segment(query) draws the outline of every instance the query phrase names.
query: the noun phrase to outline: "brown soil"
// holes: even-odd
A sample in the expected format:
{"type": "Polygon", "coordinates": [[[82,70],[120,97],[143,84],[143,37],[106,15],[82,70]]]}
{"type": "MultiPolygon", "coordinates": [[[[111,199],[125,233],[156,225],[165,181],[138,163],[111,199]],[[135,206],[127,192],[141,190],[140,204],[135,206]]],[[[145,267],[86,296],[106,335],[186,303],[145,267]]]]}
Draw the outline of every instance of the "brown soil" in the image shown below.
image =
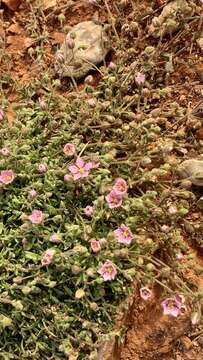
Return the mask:
{"type": "MultiPolygon", "coordinates": [[[[56,8],[44,11],[45,18],[41,17],[33,25],[33,29],[28,29],[27,24],[33,13],[32,5],[23,1],[17,11],[13,12],[2,3],[3,14],[0,18],[0,36],[5,39],[5,53],[0,56],[0,73],[5,74],[10,74],[12,81],[3,86],[4,91],[11,104],[8,108],[7,115],[11,124],[15,121],[15,114],[12,108],[12,103],[18,99],[13,82],[17,81],[21,86],[31,84],[33,80],[40,79],[41,72],[53,67],[54,47],[58,46],[63,42],[64,36],[63,30],[64,26],[71,26],[81,21],[95,18],[104,23],[108,22],[108,13],[104,7],[87,6],[87,2],[78,0],[69,6],[71,2],[61,0],[56,8]],[[37,62],[33,58],[31,49],[41,44],[43,49],[42,60],[37,62]],[[35,33],[39,27],[41,33],[47,32],[47,40],[43,43],[35,33]],[[65,16],[65,22],[62,27],[56,17],[62,10],[65,16]]],[[[178,319],[163,316],[160,305],[159,294],[156,294],[156,298],[149,303],[145,304],[136,296],[130,309],[126,316],[118,326],[125,325],[127,330],[124,342],[115,356],[115,360],[203,360],[203,342],[195,340],[197,336],[191,326],[190,313],[178,319]]],[[[190,108],[197,104],[200,99],[202,90],[203,68],[203,63],[200,59],[200,53],[192,39],[192,34],[188,35],[187,31],[183,31],[173,42],[180,53],[175,72],[171,75],[168,85],[172,90],[167,101],[161,105],[167,109],[167,102],[176,101],[182,106],[190,108]],[[180,45],[187,43],[192,44],[192,51],[180,45]]],[[[133,20],[133,13],[130,5],[122,11],[118,10],[116,1],[108,1],[112,13],[116,18],[121,14],[121,21],[118,25],[118,32],[121,28],[123,19],[127,23],[133,20]]],[[[203,287],[203,276],[198,276],[189,268],[185,272],[185,276],[198,287],[203,287]]],[[[100,360],[113,360],[112,346],[105,348],[100,350],[100,360]]],[[[136,40],[137,51],[141,51],[152,40],[148,40],[143,33],[138,41],[136,40]]],[[[150,6],[151,1],[142,1],[137,8],[138,15],[141,17],[143,9],[150,6]]],[[[203,127],[199,127],[193,134],[194,138],[203,140],[203,127]]],[[[196,219],[192,213],[188,219],[194,223],[202,221],[199,212],[196,219]]],[[[130,48],[134,39],[128,34],[126,40],[126,48],[130,48]]],[[[198,252],[195,256],[195,260],[203,267],[203,259],[198,252]]],[[[166,52],[170,50],[171,39],[167,40],[163,46],[166,52]]],[[[199,25],[194,21],[191,25],[194,33],[199,25]]],[[[167,1],[157,0],[157,6],[162,6],[167,1]]],[[[64,88],[63,96],[69,91],[64,88]]],[[[96,74],[95,79],[100,78],[96,74]]],[[[174,130],[180,125],[174,126],[174,130]]],[[[190,150],[192,155],[194,150],[190,150]]],[[[160,62],[160,70],[162,65],[160,62]]]]}
{"type": "Polygon", "coordinates": [[[120,360],[176,360],[184,360],[188,359],[195,360],[201,360],[203,352],[197,342],[193,342],[186,334],[192,330],[191,327],[190,316],[186,315],[181,318],[175,319],[167,316],[163,316],[158,299],[156,299],[147,306],[140,305],[138,309],[136,303],[128,323],[126,324],[128,328],[124,346],[122,347],[120,356],[119,357],[120,360]]]}

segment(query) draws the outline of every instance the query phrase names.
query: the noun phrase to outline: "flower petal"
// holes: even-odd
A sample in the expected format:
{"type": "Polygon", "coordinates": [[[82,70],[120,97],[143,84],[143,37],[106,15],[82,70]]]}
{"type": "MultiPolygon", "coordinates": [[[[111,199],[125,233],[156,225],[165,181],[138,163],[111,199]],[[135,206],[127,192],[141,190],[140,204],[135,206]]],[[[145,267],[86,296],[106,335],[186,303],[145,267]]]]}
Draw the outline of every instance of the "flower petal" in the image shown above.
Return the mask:
{"type": "Polygon", "coordinates": [[[77,167],[82,168],[83,168],[85,164],[83,160],[81,158],[77,158],[76,163],[77,167]]]}
{"type": "Polygon", "coordinates": [[[77,166],[75,165],[70,165],[68,168],[71,173],[74,174],[78,173],[79,170],[77,166]]]}

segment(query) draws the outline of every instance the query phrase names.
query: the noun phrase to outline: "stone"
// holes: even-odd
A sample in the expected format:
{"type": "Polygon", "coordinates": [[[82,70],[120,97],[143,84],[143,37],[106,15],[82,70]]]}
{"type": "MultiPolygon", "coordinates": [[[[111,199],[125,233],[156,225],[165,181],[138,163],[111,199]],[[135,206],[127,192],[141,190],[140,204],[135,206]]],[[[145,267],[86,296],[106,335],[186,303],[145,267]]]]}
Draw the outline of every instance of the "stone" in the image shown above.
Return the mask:
{"type": "Polygon", "coordinates": [[[201,197],[200,197],[197,203],[197,207],[201,210],[203,210],[203,196],[201,197]]]}
{"type": "Polygon", "coordinates": [[[179,177],[183,179],[189,179],[192,183],[193,185],[200,186],[200,187],[203,186],[203,160],[191,159],[187,160],[184,161],[184,162],[180,164],[177,170],[179,177]]]}
{"type": "Polygon", "coordinates": [[[60,49],[57,51],[56,56],[55,68],[60,77],[72,77],[78,79],[84,76],[92,69],[94,69],[94,65],[99,65],[103,61],[107,54],[110,49],[110,42],[109,38],[104,29],[103,26],[93,21],[85,21],[75,25],[67,35],[65,40],[60,49]]]}
{"type": "Polygon", "coordinates": [[[161,13],[158,17],[154,17],[151,24],[149,28],[149,34],[156,38],[159,37],[172,33],[178,29],[182,21],[184,21],[184,22],[188,19],[189,22],[189,17],[193,15],[194,11],[194,8],[192,4],[190,4],[185,0],[175,0],[170,2],[163,8],[163,9],[161,13]]]}
{"type": "Polygon", "coordinates": [[[198,341],[198,343],[203,349],[203,336],[200,336],[197,341],[198,341]]]}
{"type": "Polygon", "coordinates": [[[197,38],[197,43],[201,50],[202,52],[203,50],[203,32],[201,36],[198,40],[197,38]]]}
{"type": "Polygon", "coordinates": [[[17,10],[17,9],[20,5],[22,2],[22,0],[2,0],[2,2],[6,4],[8,8],[14,11],[17,10]]]}
{"type": "Polygon", "coordinates": [[[191,113],[192,116],[201,120],[203,119],[203,101],[200,101],[193,109],[191,113]]]}

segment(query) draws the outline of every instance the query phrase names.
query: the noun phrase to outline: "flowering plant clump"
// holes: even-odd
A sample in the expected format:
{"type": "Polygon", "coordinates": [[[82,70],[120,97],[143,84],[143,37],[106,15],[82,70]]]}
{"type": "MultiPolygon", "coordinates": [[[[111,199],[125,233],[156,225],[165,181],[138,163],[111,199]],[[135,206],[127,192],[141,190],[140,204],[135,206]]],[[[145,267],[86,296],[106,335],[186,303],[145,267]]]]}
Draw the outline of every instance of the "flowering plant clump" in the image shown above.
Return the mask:
{"type": "MultiPolygon", "coordinates": [[[[191,240],[202,242],[201,223],[197,222],[199,209],[195,209],[196,226],[191,229],[191,211],[196,205],[196,197],[188,179],[184,184],[182,180],[175,181],[174,158],[179,156],[178,163],[194,143],[186,130],[191,128],[188,119],[185,126],[185,108],[172,101],[172,92],[176,91],[171,72],[172,65],[176,67],[176,61],[162,65],[166,57],[153,56],[155,49],[152,45],[143,50],[140,58],[131,47],[124,55],[121,47],[121,61],[117,58],[115,50],[116,65],[111,61],[108,66],[102,65],[100,81],[96,84],[94,72],[86,77],[83,87],[72,78],[70,82],[71,91],[63,92],[63,79],[49,78],[49,72],[43,71],[42,84],[38,79],[29,85],[22,87],[16,109],[16,121],[8,125],[9,113],[7,92],[1,106],[7,111],[0,110],[0,224],[1,258],[0,345],[2,358],[29,359],[50,359],[93,360],[97,358],[97,350],[114,324],[115,312],[121,302],[133,296],[135,289],[139,305],[152,307],[154,302],[166,321],[188,315],[192,326],[201,323],[200,302],[203,296],[195,283],[193,289],[185,274],[185,268],[201,274],[202,268],[196,266],[194,259],[189,257],[190,247],[185,241],[187,231],[191,240]],[[187,141],[187,149],[184,148],[184,136],[187,141]],[[45,90],[40,101],[41,88],[45,90]],[[143,69],[141,74],[136,71],[139,67],[143,69]],[[158,58],[158,65],[153,62],[158,58]]],[[[120,27],[121,34],[129,29],[130,35],[139,30],[134,21],[133,27],[120,27]]],[[[73,35],[68,37],[68,50],[74,50],[76,43],[73,35]]],[[[41,62],[43,58],[41,45],[36,52],[41,62]]],[[[58,53],[58,67],[65,58],[62,54],[58,53]]],[[[101,1],[93,1],[102,12],[101,1]]],[[[64,22],[63,14],[59,14],[59,21],[64,22]]],[[[196,141],[196,151],[201,148],[196,141]]],[[[29,49],[31,55],[35,45],[29,49]]],[[[143,16],[142,29],[146,20],[143,16]]],[[[159,43],[159,52],[163,48],[159,43]]]]}

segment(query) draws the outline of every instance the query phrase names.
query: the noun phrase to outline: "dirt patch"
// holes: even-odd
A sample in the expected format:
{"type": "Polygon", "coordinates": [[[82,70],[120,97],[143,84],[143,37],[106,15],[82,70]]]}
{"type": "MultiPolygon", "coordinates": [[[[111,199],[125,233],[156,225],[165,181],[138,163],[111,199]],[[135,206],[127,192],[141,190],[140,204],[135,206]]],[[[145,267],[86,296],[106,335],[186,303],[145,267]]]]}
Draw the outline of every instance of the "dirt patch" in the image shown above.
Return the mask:
{"type": "Polygon", "coordinates": [[[191,324],[190,319],[187,315],[182,317],[181,319],[176,319],[162,315],[162,309],[157,305],[158,301],[154,301],[147,306],[140,307],[139,309],[134,310],[127,326],[128,329],[125,341],[125,345],[121,351],[120,360],[155,360],[190,359],[188,351],[196,355],[197,360],[201,360],[201,348],[195,349],[194,345],[188,337],[184,336],[191,328],[191,324]]]}

